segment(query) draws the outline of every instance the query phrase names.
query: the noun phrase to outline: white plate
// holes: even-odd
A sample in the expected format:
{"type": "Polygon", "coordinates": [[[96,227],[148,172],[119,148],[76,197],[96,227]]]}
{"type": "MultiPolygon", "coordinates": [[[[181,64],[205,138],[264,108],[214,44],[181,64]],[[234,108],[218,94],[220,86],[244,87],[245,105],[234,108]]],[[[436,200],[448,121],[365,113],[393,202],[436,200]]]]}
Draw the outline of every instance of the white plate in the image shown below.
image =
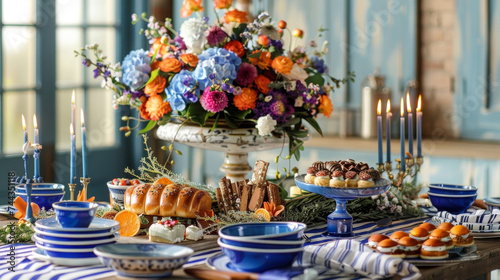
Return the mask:
{"type": "Polygon", "coordinates": [[[60,233],[75,234],[93,232],[116,230],[119,228],[119,224],[117,221],[99,218],[94,218],[92,222],[88,228],[63,228],[56,219],[55,216],[54,218],[44,219],[36,221],[35,226],[44,231],[50,231],[54,233],[60,233]]]}
{"type": "Polygon", "coordinates": [[[118,233],[114,233],[113,237],[108,239],[104,239],[87,241],[68,241],[48,240],[44,239],[40,237],[36,234],[34,236],[35,240],[44,243],[54,245],[76,246],[80,246],[97,245],[107,243],[109,243],[115,241],[119,238],[119,234],[118,233]]]}
{"type": "Polygon", "coordinates": [[[49,257],[45,252],[43,249],[38,248],[33,250],[33,254],[29,257],[32,260],[36,260],[47,261],[52,263],[56,265],[69,266],[84,266],[99,265],[101,264],[98,258],[97,257],[93,258],[59,258],[49,257]]]}
{"type": "Polygon", "coordinates": [[[109,232],[109,231],[101,233],[95,233],[75,234],[70,234],[62,233],[48,232],[41,230],[36,227],[34,229],[36,233],[37,233],[48,236],[64,238],[75,238],[73,239],[82,238],[92,238],[105,237],[115,233],[113,231],[109,232]]]}
{"type": "Polygon", "coordinates": [[[229,257],[224,254],[223,252],[219,252],[207,258],[206,261],[207,266],[211,268],[211,269],[223,271],[236,271],[240,272],[236,269],[231,267],[231,265],[229,257]]]}

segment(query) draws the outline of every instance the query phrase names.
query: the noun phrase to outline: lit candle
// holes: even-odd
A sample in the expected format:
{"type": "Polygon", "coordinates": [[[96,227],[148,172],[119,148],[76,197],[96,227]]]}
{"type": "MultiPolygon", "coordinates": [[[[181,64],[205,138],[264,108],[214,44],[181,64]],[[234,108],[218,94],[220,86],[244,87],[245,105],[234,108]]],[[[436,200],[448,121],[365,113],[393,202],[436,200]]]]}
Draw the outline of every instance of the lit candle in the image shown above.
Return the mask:
{"type": "Polygon", "coordinates": [[[27,180],[28,172],[28,148],[29,148],[28,135],[27,128],[25,118],[23,113],[22,116],[22,124],[24,132],[24,137],[23,152],[23,156],[22,156],[24,163],[25,177],[27,180]]]}
{"type": "Polygon", "coordinates": [[[81,134],[82,140],[82,159],[83,173],[82,177],[87,178],[87,173],[86,154],[87,150],[86,145],[86,129],[85,125],[84,114],[83,109],[81,109],[81,130],[82,136],[81,134]]]}
{"type": "Polygon", "coordinates": [[[391,117],[392,119],[391,106],[390,100],[389,98],[387,102],[386,115],[386,137],[387,145],[387,162],[391,162],[391,117]]]}
{"type": "Polygon", "coordinates": [[[35,147],[34,154],[34,180],[37,181],[40,176],[40,167],[39,162],[40,150],[38,149],[39,143],[39,131],[37,125],[37,120],[36,115],[35,113],[33,117],[34,131],[34,143],[35,147]]]}
{"type": "Polygon", "coordinates": [[[406,100],[407,102],[408,122],[408,129],[409,147],[409,152],[412,156],[413,157],[414,156],[413,151],[413,116],[411,110],[410,100],[410,96],[408,92],[407,94],[406,100]]]}
{"type": "Polygon", "coordinates": [[[70,124],[70,136],[71,144],[70,159],[71,157],[70,166],[70,183],[73,184],[75,183],[76,179],[76,148],[75,135],[74,131],[73,124],[70,124]]]}
{"type": "Polygon", "coordinates": [[[383,157],[382,138],[382,125],[381,106],[381,100],[379,99],[377,107],[377,130],[378,150],[378,163],[382,164],[383,162],[383,157]]]}
{"type": "Polygon", "coordinates": [[[404,172],[406,168],[405,167],[405,126],[404,107],[404,98],[401,98],[400,111],[401,109],[400,128],[400,142],[401,158],[400,171],[404,172]]]}
{"type": "Polygon", "coordinates": [[[421,95],[419,95],[417,107],[416,109],[417,113],[416,112],[417,118],[416,122],[417,128],[417,156],[420,157],[422,156],[422,149],[421,145],[422,141],[422,121],[421,102],[421,95]]]}

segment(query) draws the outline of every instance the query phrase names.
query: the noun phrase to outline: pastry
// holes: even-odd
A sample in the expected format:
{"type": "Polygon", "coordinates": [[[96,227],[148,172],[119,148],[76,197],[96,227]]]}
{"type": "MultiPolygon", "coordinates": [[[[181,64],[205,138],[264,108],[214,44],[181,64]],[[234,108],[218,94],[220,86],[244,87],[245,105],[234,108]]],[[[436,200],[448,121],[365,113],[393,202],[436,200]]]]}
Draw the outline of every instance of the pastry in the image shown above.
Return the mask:
{"type": "Polygon", "coordinates": [[[454,247],[454,243],[450,236],[450,233],[447,231],[443,229],[436,229],[430,234],[429,239],[436,239],[441,241],[446,244],[445,245],[447,250],[451,249],[454,247]]]}
{"type": "Polygon", "coordinates": [[[354,171],[349,171],[345,174],[346,182],[347,187],[353,188],[357,188],[358,186],[359,177],[357,173],[354,171]]]}
{"type": "Polygon", "coordinates": [[[433,239],[429,239],[423,243],[421,248],[420,257],[423,259],[444,259],[449,257],[448,253],[446,249],[445,243],[439,240],[433,239]]]}
{"type": "Polygon", "coordinates": [[[425,228],[429,233],[432,233],[436,228],[436,226],[434,224],[430,223],[426,223],[428,222],[421,224],[419,227],[425,228]]]}
{"type": "Polygon", "coordinates": [[[373,180],[377,180],[380,179],[380,175],[379,171],[376,170],[372,167],[365,171],[372,177],[373,180]]]}
{"type": "Polygon", "coordinates": [[[361,171],[359,175],[358,187],[363,188],[374,187],[375,185],[374,181],[373,180],[369,174],[365,171],[361,171]]]}
{"type": "Polygon", "coordinates": [[[425,228],[421,227],[417,227],[415,228],[414,228],[410,231],[409,236],[417,240],[421,244],[425,242],[429,237],[429,233],[425,228]]]}
{"type": "Polygon", "coordinates": [[[315,173],[319,171],[317,169],[313,167],[309,167],[307,170],[307,174],[304,179],[306,183],[313,184],[314,184],[314,180],[316,177],[315,173]]]}
{"type": "Polygon", "coordinates": [[[197,241],[198,240],[203,239],[203,230],[196,226],[192,225],[191,225],[186,228],[185,233],[186,239],[189,240],[197,241]]]}
{"type": "Polygon", "coordinates": [[[403,231],[397,231],[395,232],[389,236],[390,238],[391,239],[397,242],[403,237],[408,236],[409,236],[409,234],[403,231]]]}
{"type": "Polygon", "coordinates": [[[393,240],[389,239],[385,239],[385,240],[380,241],[377,246],[376,250],[380,253],[393,256],[396,257],[404,258],[405,256],[404,252],[403,251],[400,247],[399,243],[393,240]]]}
{"type": "Polygon", "coordinates": [[[389,237],[385,235],[381,234],[375,234],[369,237],[367,245],[374,249],[376,249],[377,246],[380,241],[387,239],[389,239],[389,237]]]}
{"type": "Polygon", "coordinates": [[[454,226],[454,224],[448,222],[444,222],[442,223],[436,228],[441,229],[442,229],[449,232],[454,226]]]}
{"type": "Polygon", "coordinates": [[[340,170],[335,170],[332,174],[332,178],[329,183],[330,187],[346,187],[346,183],[344,177],[344,172],[340,170]]]}
{"type": "Polygon", "coordinates": [[[325,164],[321,161],[317,161],[313,163],[312,166],[313,167],[317,170],[319,171],[325,169],[325,164]]]}
{"type": "Polygon", "coordinates": [[[126,210],[130,210],[137,214],[141,214],[168,217],[173,217],[196,218],[196,212],[202,213],[205,210],[211,210],[212,201],[209,193],[205,191],[194,188],[187,185],[171,184],[166,186],[159,184],[141,184],[141,185],[129,187],[125,192],[125,197],[124,204],[126,210]]]}
{"type": "Polygon", "coordinates": [[[328,170],[321,170],[316,173],[316,177],[314,180],[314,184],[320,186],[329,186],[330,178],[329,174],[330,175],[328,170]]]}
{"type": "Polygon", "coordinates": [[[470,232],[468,228],[462,225],[457,225],[450,229],[450,236],[454,242],[454,243],[456,247],[466,247],[474,245],[474,239],[470,232]]]}
{"type": "Polygon", "coordinates": [[[421,245],[418,240],[415,239],[409,236],[408,236],[401,238],[398,242],[405,255],[406,258],[418,258],[420,255],[420,251],[421,245]]]}
{"type": "Polygon", "coordinates": [[[179,223],[175,220],[167,220],[163,221],[159,221],[149,227],[149,240],[153,242],[171,243],[170,244],[181,242],[184,238],[185,230],[185,226],[179,223]]]}
{"type": "Polygon", "coordinates": [[[334,161],[328,161],[326,162],[325,163],[325,169],[331,172],[332,174],[335,170],[339,169],[342,169],[341,165],[338,162],[334,161]]]}

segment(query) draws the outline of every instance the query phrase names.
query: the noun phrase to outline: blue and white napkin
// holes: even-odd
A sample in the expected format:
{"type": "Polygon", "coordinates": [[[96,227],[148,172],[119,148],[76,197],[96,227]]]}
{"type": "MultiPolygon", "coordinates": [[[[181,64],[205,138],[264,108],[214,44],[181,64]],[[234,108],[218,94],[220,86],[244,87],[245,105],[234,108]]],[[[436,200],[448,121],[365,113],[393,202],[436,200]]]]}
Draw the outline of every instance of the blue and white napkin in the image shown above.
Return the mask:
{"type": "MultiPolygon", "coordinates": [[[[416,266],[401,259],[378,253],[369,248],[359,241],[352,239],[344,239],[327,243],[323,245],[312,245],[304,247],[304,251],[296,262],[296,265],[303,266],[320,266],[330,268],[333,277],[338,277],[339,272],[350,274],[357,274],[372,279],[379,279],[398,275],[408,280],[418,279],[422,276],[416,266]]],[[[322,279],[330,274],[324,273],[322,279]]]]}
{"type": "Polygon", "coordinates": [[[434,218],[435,221],[440,222],[450,222],[454,224],[460,224],[465,226],[471,230],[476,231],[483,231],[500,230],[500,209],[495,209],[491,212],[481,209],[473,212],[455,215],[445,211],[438,212],[434,218]]]}

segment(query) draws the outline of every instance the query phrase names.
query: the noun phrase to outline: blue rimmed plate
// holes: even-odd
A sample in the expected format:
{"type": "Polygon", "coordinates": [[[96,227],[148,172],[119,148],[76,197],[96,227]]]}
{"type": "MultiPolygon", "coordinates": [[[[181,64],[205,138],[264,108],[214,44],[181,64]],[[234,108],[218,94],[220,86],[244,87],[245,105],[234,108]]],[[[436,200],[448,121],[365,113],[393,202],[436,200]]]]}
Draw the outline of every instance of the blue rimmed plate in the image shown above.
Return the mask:
{"type": "Polygon", "coordinates": [[[99,233],[108,233],[111,231],[115,231],[119,229],[119,224],[117,221],[99,218],[94,218],[92,222],[88,228],[63,228],[55,218],[49,218],[36,221],[35,227],[45,232],[53,233],[76,234],[99,233]]]}
{"type": "Polygon", "coordinates": [[[35,227],[34,229],[38,236],[47,240],[62,241],[86,241],[99,240],[103,239],[112,238],[118,232],[108,231],[101,233],[93,233],[77,234],[55,233],[44,231],[39,229],[35,227]]]}
{"type": "Polygon", "coordinates": [[[39,248],[34,249],[32,255],[28,258],[36,260],[47,261],[56,265],[67,266],[71,266],[76,267],[83,266],[100,265],[101,263],[97,257],[85,258],[64,258],[52,257],[48,256],[44,250],[39,248]]]}
{"type": "Polygon", "coordinates": [[[120,234],[116,233],[111,237],[107,238],[98,240],[82,241],[83,240],[72,241],[50,240],[45,239],[41,237],[37,234],[35,234],[35,238],[36,242],[43,246],[50,248],[58,248],[67,249],[71,248],[80,249],[89,248],[93,248],[99,245],[107,244],[111,243],[115,243],[118,238],[120,234]]]}

